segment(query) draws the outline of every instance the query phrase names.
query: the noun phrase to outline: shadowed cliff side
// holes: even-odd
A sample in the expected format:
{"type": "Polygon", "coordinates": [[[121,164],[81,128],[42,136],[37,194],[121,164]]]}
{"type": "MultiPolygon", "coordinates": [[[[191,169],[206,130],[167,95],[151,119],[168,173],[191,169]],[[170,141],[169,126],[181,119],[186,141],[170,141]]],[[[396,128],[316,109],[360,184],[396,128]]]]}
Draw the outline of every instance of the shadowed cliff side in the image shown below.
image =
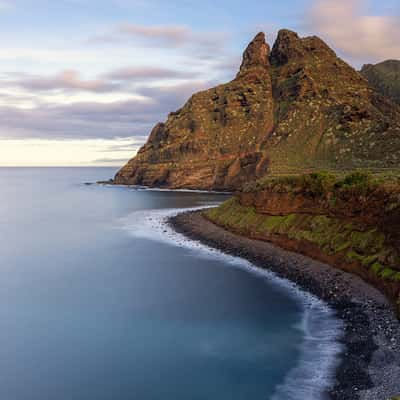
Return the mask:
{"type": "Polygon", "coordinates": [[[398,104],[400,104],[400,60],[387,60],[375,65],[367,64],[363,66],[360,72],[368,81],[370,85],[383,95],[389,97],[398,104]]]}
{"type": "Polygon", "coordinates": [[[334,52],[318,37],[301,38],[294,32],[281,30],[271,52],[263,33],[259,33],[245,50],[239,73],[233,81],[193,95],[181,109],[170,114],[166,122],[157,124],[152,131],[147,142],[139,151],[115,176],[114,182],[118,184],[134,184],[175,188],[234,190],[269,173],[289,173],[321,168],[335,170],[359,167],[378,168],[396,168],[400,162],[400,107],[371,89],[366,81],[352,68],[336,56],[334,52]]]}

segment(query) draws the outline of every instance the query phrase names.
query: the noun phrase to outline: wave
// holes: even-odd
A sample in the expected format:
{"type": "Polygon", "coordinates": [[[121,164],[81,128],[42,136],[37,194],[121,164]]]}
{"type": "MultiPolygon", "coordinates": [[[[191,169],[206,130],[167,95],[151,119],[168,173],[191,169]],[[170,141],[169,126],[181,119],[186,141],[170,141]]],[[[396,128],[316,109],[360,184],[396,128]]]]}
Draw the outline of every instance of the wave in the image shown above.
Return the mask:
{"type": "Polygon", "coordinates": [[[282,384],[278,385],[274,394],[270,400],[297,400],[301,399],[320,400],[327,398],[326,391],[333,385],[335,378],[335,372],[341,359],[339,357],[344,348],[338,341],[342,334],[343,330],[343,323],[335,317],[333,311],[320,300],[314,300],[312,304],[304,310],[303,319],[301,329],[304,335],[304,339],[301,348],[301,355],[297,364],[289,373],[282,384]]]}
{"type": "Polygon", "coordinates": [[[169,209],[136,211],[121,220],[123,228],[132,236],[163,242],[195,251],[198,256],[221,260],[234,267],[245,269],[272,282],[285,290],[301,304],[303,309],[303,315],[301,323],[297,328],[303,332],[303,340],[300,346],[300,355],[297,365],[289,371],[283,382],[276,387],[275,392],[269,400],[325,400],[327,390],[333,385],[335,371],[340,361],[340,357],[343,347],[339,342],[343,332],[343,323],[335,317],[335,313],[325,302],[302,290],[290,281],[279,277],[272,272],[258,267],[242,258],[226,254],[220,251],[190,239],[174,230],[167,222],[169,218],[186,211],[193,211],[215,206],[209,205],[198,207],[179,209],[169,209]]]}

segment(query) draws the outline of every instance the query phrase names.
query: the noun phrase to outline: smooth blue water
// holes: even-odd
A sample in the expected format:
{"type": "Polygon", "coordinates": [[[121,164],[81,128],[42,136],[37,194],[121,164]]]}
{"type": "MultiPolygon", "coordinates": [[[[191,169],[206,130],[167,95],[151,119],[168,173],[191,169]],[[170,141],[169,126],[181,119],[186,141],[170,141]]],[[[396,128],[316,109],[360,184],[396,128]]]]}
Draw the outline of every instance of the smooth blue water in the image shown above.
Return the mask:
{"type": "Polygon", "coordinates": [[[212,257],[187,246],[177,246],[167,240],[159,240],[138,216],[151,214],[152,210],[191,207],[219,202],[224,197],[214,194],[145,191],[82,184],[111,177],[115,170],[103,168],[56,168],[52,169],[0,168],[0,399],[9,400],[126,400],[179,400],[270,399],[279,387],[285,387],[288,374],[301,360],[305,334],[300,327],[304,320],[304,305],[286,289],[243,268],[237,268],[222,257],[212,257]]]}

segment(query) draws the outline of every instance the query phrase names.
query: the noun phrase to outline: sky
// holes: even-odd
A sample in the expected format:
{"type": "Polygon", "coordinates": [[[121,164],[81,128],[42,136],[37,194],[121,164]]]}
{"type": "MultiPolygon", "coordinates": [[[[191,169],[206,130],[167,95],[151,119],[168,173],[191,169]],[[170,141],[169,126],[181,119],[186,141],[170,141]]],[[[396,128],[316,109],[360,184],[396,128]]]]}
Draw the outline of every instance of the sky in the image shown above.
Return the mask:
{"type": "Polygon", "coordinates": [[[120,166],[135,154],[155,124],[166,119],[168,113],[177,109],[195,92],[231,80],[239,68],[242,51],[258,31],[264,31],[271,46],[278,30],[284,28],[294,30],[302,36],[319,35],[346,61],[357,68],[366,63],[374,63],[392,58],[400,59],[400,0],[203,0],[56,0],[0,0],[0,22],[2,29],[0,40],[0,166],[120,166]]]}

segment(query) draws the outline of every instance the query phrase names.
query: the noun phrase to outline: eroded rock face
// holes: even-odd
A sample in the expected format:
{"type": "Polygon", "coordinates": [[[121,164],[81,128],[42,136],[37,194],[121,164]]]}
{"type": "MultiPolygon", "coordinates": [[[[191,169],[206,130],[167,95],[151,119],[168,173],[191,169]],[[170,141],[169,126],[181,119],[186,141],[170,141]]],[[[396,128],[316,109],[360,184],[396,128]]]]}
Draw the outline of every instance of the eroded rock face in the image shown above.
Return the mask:
{"type": "Polygon", "coordinates": [[[285,173],[305,171],[311,169],[335,169],[361,167],[382,168],[398,167],[400,163],[400,108],[370,88],[366,80],[342,60],[318,37],[301,38],[294,32],[281,30],[271,52],[263,33],[259,33],[245,50],[239,73],[233,81],[193,95],[181,109],[170,114],[166,122],[157,124],[152,131],[148,140],[135,157],[118,172],[115,178],[115,183],[182,188],[233,190],[239,188],[246,182],[257,179],[268,173],[285,173]]]}
{"type": "Polygon", "coordinates": [[[265,34],[260,31],[253,40],[248,46],[243,55],[243,59],[237,78],[245,74],[250,70],[254,68],[258,68],[263,69],[267,71],[269,68],[269,58],[270,50],[269,45],[266,43],[265,34]]]}
{"type": "MultiPolygon", "coordinates": [[[[207,210],[203,215],[215,224],[246,237],[271,242],[285,249],[306,255],[340,269],[357,275],[383,292],[392,302],[400,316],[400,248],[398,244],[399,232],[387,231],[387,225],[372,223],[376,218],[376,203],[380,202],[381,215],[385,215],[386,202],[390,194],[382,190],[373,197],[369,205],[369,199],[361,200],[357,194],[353,199],[349,191],[351,204],[349,212],[340,205],[338,210],[334,204],[328,205],[319,197],[311,197],[299,192],[287,193],[280,191],[258,192],[236,195],[218,207],[207,210]],[[366,205],[366,210],[357,210],[360,201],[366,205]],[[291,202],[285,200],[290,196],[291,202]],[[363,211],[360,216],[357,211],[363,211]],[[370,210],[373,214],[369,215],[370,210]]],[[[386,208],[386,216],[391,218],[395,216],[392,210],[386,208]]]]}
{"type": "Polygon", "coordinates": [[[242,67],[236,78],[232,82],[193,95],[182,109],[170,114],[165,124],[157,124],[151,133],[147,143],[142,147],[135,158],[130,161],[117,175],[115,179],[116,183],[129,183],[156,186],[166,185],[177,188],[182,187],[208,189],[232,189],[257,176],[262,176],[267,170],[268,162],[263,158],[262,145],[273,129],[273,106],[272,89],[269,60],[269,48],[265,41],[264,34],[259,33],[244,52],[242,67]]]}

